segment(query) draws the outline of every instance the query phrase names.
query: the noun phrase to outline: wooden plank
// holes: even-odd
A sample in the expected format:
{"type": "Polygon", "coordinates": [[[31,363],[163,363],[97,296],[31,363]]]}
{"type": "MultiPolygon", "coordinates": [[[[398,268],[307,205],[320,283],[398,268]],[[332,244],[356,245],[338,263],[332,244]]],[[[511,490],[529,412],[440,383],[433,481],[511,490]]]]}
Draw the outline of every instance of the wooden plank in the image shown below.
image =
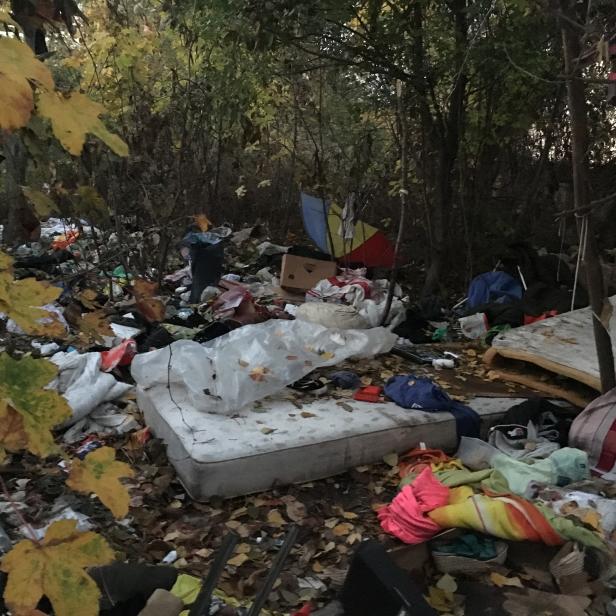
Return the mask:
{"type": "MultiPolygon", "coordinates": [[[[593,333],[591,308],[584,308],[529,325],[508,331],[496,337],[493,342],[491,351],[505,358],[528,362],[552,372],[578,381],[598,391],[601,389],[598,363],[593,333]]],[[[616,331],[616,311],[612,310],[608,325],[615,351],[616,331]]],[[[613,308],[616,306],[616,296],[612,296],[609,300],[613,308]]]]}
{"type": "Polygon", "coordinates": [[[513,370],[496,369],[488,373],[501,380],[514,382],[529,388],[534,389],[543,394],[552,398],[565,400],[569,402],[574,406],[581,408],[585,408],[592,400],[592,396],[580,394],[573,390],[548,383],[538,377],[524,374],[513,370]]]}

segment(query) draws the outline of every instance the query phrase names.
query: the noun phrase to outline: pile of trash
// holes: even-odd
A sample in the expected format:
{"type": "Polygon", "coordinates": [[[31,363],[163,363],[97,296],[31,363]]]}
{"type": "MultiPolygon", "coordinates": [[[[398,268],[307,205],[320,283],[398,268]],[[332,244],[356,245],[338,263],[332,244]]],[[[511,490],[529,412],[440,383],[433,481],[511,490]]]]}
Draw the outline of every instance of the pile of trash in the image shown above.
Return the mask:
{"type": "MultiPolygon", "coordinates": [[[[616,605],[612,593],[616,583],[616,493],[613,487],[613,469],[616,462],[616,451],[608,445],[607,434],[600,425],[612,425],[616,416],[615,391],[599,398],[572,421],[567,419],[563,408],[539,397],[509,408],[500,425],[492,427],[487,441],[462,436],[457,453],[452,455],[423,445],[396,459],[395,469],[399,477],[399,493],[377,512],[383,530],[407,544],[426,544],[437,571],[448,576],[491,576],[492,584],[529,590],[554,593],[553,600],[562,595],[580,597],[579,613],[610,613],[616,605]],[[543,560],[548,576],[515,575],[512,567],[507,568],[508,552],[518,542],[532,542],[554,547],[543,560]],[[584,612],[592,603],[598,612],[584,612]]],[[[454,585],[444,598],[436,592],[428,601],[435,607],[444,600],[452,611],[463,602],[454,585]]],[[[534,597],[532,604],[538,608],[546,602],[540,597],[534,597]]],[[[512,603],[502,613],[517,614],[512,603]]]]}
{"type": "Polygon", "coordinates": [[[526,243],[517,243],[509,246],[493,271],[478,275],[470,283],[466,297],[454,307],[454,313],[460,315],[459,326],[464,336],[471,339],[485,338],[488,342],[501,332],[547,319],[588,305],[588,295],[580,280],[563,256],[537,251],[526,243]]]}
{"type": "MultiPolygon", "coordinates": [[[[387,535],[408,546],[424,546],[439,581],[424,568],[422,584],[412,586],[404,575],[395,598],[379,599],[397,615],[411,603],[430,613],[463,613],[464,601],[482,593],[462,590],[465,578],[487,575],[489,587],[507,588],[506,601],[543,601],[559,592],[583,612],[594,601],[610,605],[616,577],[613,556],[616,539],[616,494],[611,487],[616,459],[611,435],[616,416],[613,391],[577,415],[571,408],[533,397],[511,409],[486,435],[480,416],[461,390],[471,366],[477,380],[490,381],[478,362],[479,338],[489,342],[505,328],[547,319],[586,301],[566,266],[542,255],[519,266],[526,249],[518,247],[517,261],[473,280],[466,301],[448,311],[418,309],[398,283],[395,287],[369,267],[304,246],[272,243],[261,224],[236,230],[197,217],[176,244],[170,273],[145,264],[161,238],[156,230],[108,235],[82,221],[71,224],[51,219],[44,224],[40,241],[16,248],[1,264],[18,282],[37,279],[49,292],[49,301],[32,306],[27,317],[1,296],[2,352],[14,358],[48,358],[58,372],[45,388],[58,392],[70,407],[71,417],[55,428],[64,448],[80,459],[109,444],[140,469],[132,491],[131,512],[116,528],[118,546],[142,547],[142,531],[147,536],[149,569],[104,569],[92,575],[103,592],[102,613],[112,615],[119,604],[134,601],[140,615],[178,614],[201,600],[210,615],[258,614],[267,598],[279,614],[360,616],[365,613],[354,598],[362,584],[359,569],[373,566],[376,577],[400,574],[389,553],[362,542],[387,535]],[[301,407],[304,401],[328,396],[354,420],[345,399],[374,404],[393,403],[402,418],[413,412],[452,415],[459,445],[456,453],[420,446],[401,456],[396,451],[379,466],[351,468],[346,476],[273,491],[228,502],[193,503],[184,492],[136,403],[135,388],[186,392],[180,403],[203,411],[203,433],[209,413],[235,420],[242,409],[266,413],[260,402],[272,396],[285,395],[307,420],[315,416],[301,407]],[[549,579],[522,578],[517,567],[507,568],[515,542],[533,542],[554,548],[545,566],[549,579]],[[139,574],[139,593],[125,593],[120,581],[139,574]],[[284,558],[294,559],[292,577],[281,574],[284,558]],[[311,502],[308,491],[324,491],[311,502]],[[296,525],[304,544],[298,548],[296,525]],[[248,573],[244,564],[258,562],[248,573]],[[36,333],[25,333],[34,321],[36,333]]],[[[11,505],[0,509],[7,532],[0,534],[1,550],[35,531],[39,540],[54,521],[72,519],[83,532],[101,524],[105,516],[85,499],[69,500],[54,483],[63,470],[61,461],[40,480],[10,479],[11,505]],[[22,520],[34,500],[40,512],[36,524],[22,520]]]]}

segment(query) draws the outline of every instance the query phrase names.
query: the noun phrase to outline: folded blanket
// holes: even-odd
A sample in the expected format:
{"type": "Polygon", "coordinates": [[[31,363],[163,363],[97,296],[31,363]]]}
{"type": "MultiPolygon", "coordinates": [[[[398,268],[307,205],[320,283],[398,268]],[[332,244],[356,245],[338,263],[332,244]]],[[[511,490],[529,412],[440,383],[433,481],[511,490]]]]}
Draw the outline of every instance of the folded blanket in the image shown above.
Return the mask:
{"type": "Polygon", "coordinates": [[[480,532],[506,540],[543,542],[547,545],[558,546],[569,540],[578,541],[588,546],[606,550],[608,546],[599,534],[570,519],[557,515],[547,507],[542,507],[515,495],[491,492],[487,490],[476,494],[470,486],[448,488],[435,477],[430,467],[423,470],[410,484],[405,486],[390,504],[379,510],[378,516],[384,531],[397,537],[406,543],[414,544],[429,540],[441,530],[451,528],[463,528],[480,532]]]}
{"type": "Polygon", "coordinates": [[[472,488],[465,486],[451,489],[448,505],[437,508],[428,513],[428,517],[442,528],[464,528],[481,532],[507,540],[527,540],[555,546],[563,544],[568,540],[580,541],[585,545],[605,550],[607,546],[598,534],[564,517],[555,515],[546,508],[540,507],[522,498],[512,495],[474,494],[472,488]]]}

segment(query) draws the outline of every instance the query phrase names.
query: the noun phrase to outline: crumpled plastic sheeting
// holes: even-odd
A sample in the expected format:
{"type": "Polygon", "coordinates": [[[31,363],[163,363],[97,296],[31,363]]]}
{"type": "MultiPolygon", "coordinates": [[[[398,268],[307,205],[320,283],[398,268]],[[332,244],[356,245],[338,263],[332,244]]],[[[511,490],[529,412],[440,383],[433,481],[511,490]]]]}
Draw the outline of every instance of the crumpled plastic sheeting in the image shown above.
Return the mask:
{"type": "Polygon", "coordinates": [[[319,367],[335,365],[351,357],[369,357],[390,351],[396,341],[397,337],[384,327],[367,330],[338,330],[300,321],[271,320],[264,323],[244,326],[214,340],[203,346],[193,341],[177,341],[165,348],[136,356],[131,367],[133,377],[138,385],[145,389],[160,385],[186,388],[188,400],[196,409],[224,414],[230,414],[249,404],[281,390],[319,367]]]}
{"type": "Polygon", "coordinates": [[[111,403],[105,403],[92,411],[89,415],[79,420],[66,431],[63,436],[63,441],[69,444],[79,442],[90,434],[94,434],[105,435],[109,434],[117,435],[126,433],[141,428],[140,424],[132,415],[121,410],[111,403]]]}
{"type": "Polygon", "coordinates": [[[449,489],[438,481],[430,468],[425,468],[410,485],[405,486],[398,494],[391,503],[378,511],[379,520],[384,531],[395,536],[407,544],[418,544],[430,539],[441,530],[440,526],[432,520],[426,514],[436,508],[447,505],[449,497],[449,489]]]}
{"type": "Polygon", "coordinates": [[[59,367],[59,372],[57,376],[48,387],[57,391],[66,399],[74,415],[60,427],[70,426],[88,415],[102,403],[112,401],[119,398],[131,389],[131,385],[117,381],[113,375],[101,371],[101,354],[96,352],[81,354],[74,352],[59,352],[49,359],[59,367]]]}

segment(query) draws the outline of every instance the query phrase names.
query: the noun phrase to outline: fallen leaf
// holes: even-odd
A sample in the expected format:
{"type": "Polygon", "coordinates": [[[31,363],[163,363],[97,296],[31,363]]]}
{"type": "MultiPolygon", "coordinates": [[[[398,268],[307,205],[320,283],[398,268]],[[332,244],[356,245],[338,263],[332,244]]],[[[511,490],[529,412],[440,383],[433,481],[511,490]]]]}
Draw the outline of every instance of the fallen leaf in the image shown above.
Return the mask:
{"type": "Polygon", "coordinates": [[[115,337],[115,333],[111,327],[107,315],[102,311],[98,310],[92,312],[84,313],[81,317],[77,324],[81,333],[90,341],[102,341],[103,337],[115,337]]]}
{"type": "Polygon", "coordinates": [[[279,528],[287,524],[287,523],[282,516],[279,511],[274,509],[269,512],[267,516],[267,521],[269,525],[274,527],[279,528]]]}
{"type": "Polygon", "coordinates": [[[249,558],[246,554],[242,553],[240,553],[235,556],[227,561],[229,565],[236,566],[234,567],[239,567],[249,560],[249,558]]]}
{"type": "Polygon", "coordinates": [[[601,530],[601,516],[598,511],[589,509],[581,516],[581,520],[586,524],[592,527],[596,530],[601,530]]]}
{"type": "Polygon", "coordinates": [[[398,465],[399,458],[397,453],[390,453],[392,454],[388,454],[383,457],[383,461],[392,468],[398,465]]]}
{"type": "Polygon", "coordinates": [[[489,577],[491,582],[498,587],[513,587],[524,588],[519,578],[515,577],[508,578],[508,577],[502,575],[497,572],[492,572],[489,577]]]}
{"type": "Polygon", "coordinates": [[[425,597],[427,602],[430,604],[432,608],[442,613],[449,612],[453,606],[453,595],[445,591],[434,586],[430,586],[428,590],[429,594],[425,597]]]}
{"type": "Polygon", "coordinates": [[[526,588],[525,593],[515,592],[506,592],[504,596],[503,609],[508,616],[580,616],[587,613],[586,609],[591,605],[591,599],[587,597],[549,593],[526,588]]]}
{"type": "Polygon", "coordinates": [[[89,310],[96,310],[101,307],[97,300],[98,296],[98,292],[93,289],[83,289],[76,297],[83,306],[89,310]]]}
{"type": "Polygon", "coordinates": [[[92,532],[81,533],[76,530],[77,520],[61,520],[51,524],[42,542],[36,543],[28,539],[20,541],[2,560],[0,569],[9,575],[3,597],[8,607],[15,616],[25,616],[33,613],[40,599],[45,596],[50,600],[55,616],[97,616],[99,612],[99,602],[101,595],[97,585],[84,570],[89,567],[108,564],[114,560],[114,553],[102,537],[92,532]]]}
{"type": "Polygon", "coordinates": [[[436,587],[442,590],[452,594],[456,592],[458,587],[456,582],[454,578],[449,574],[445,574],[440,578],[436,584],[436,587]]]}
{"type": "Polygon", "coordinates": [[[343,517],[348,520],[351,520],[358,519],[359,516],[355,513],[351,512],[345,512],[347,511],[343,512],[343,517]]]}
{"type": "Polygon", "coordinates": [[[264,434],[267,435],[271,434],[271,433],[275,432],[275,429],[267,427],[262,427],[260,431],[264,434]]]}
{"type": "Polygon", "coordinates": [[[357,542],[362,540],[362,534],[358,532],[354,532],[349,535],[347,539],[347,543],[351,544],[351,545],[357,542]]]}
{"type": "Polygon", "coordinates": [[[15,360],[5,353],[0,353],[0,420],[2,424],[0,447],[12,451],[26,449],[42,458],[60,451],[50,430],[72,416],[72,412],[66,400],[54,390],[44,389],[57,375],[58,369],[54,364],[46,360],[27,357],[20,360],[15,360]],[[20,415],[20,421],[14,414],[20,415]]]}
{"type": "Polygon", "coordinates": [[[307,514],[306,506],[301,502],[296,500],[286,504],[286,514],[293,522],[300,523],[304,520],[307,514]]]}
{"type": "Polygon", "coordinates": [[[300,413],[303,418],[308,418],[314,417],[318,416],[314,414],[307,411],[304,411],[300,413]]]}
{"type": "Polygon", "coordinates": [[[201,232],[207,232],[211,225],[211,223],[205,214],[201,213],[202,214],[195,215],[194,218],[195,224],[197,225],[201,232]]]}
{"type": "Polygon", "coordinates": [[[95,493],[104,505],[109,508],[116,518],[124,518],[128,512],[130,498],[126,487],[120,482],[121,478],[133,477],[134,472],[127,464],[115,460],[115,450],[110,447],[101,447],[86,455],[83,460],[74,459],[71,464],[71,470],[66,483],[73,490],[84,493],[95,493]]]}
{"type": "Polygon", "coordinates": [[[352,524],[345,522],[346,523],[341,523],[335,526],[332,531],[335,536],[344,536],[349,535],[354,528],[352,524]]]}
{"type": "Polygon", "coordinates": [[[164,318],[166,313],[166,308],[165,304],[160,298],[156,297],[159,291],[159,287],[157,283],[139,278],[134,280],[131,289],[136,300],[135,307],[146,320],[151,323],[161,322],[164,318]]]}
{"type": "Polygon", "coordinates": [[[257,366],[251,370],[249,375],[252,380],[256,382],[262,382],[266,380],[266,376],[269,372],[269,368],[260,366],[257,366]]]}

